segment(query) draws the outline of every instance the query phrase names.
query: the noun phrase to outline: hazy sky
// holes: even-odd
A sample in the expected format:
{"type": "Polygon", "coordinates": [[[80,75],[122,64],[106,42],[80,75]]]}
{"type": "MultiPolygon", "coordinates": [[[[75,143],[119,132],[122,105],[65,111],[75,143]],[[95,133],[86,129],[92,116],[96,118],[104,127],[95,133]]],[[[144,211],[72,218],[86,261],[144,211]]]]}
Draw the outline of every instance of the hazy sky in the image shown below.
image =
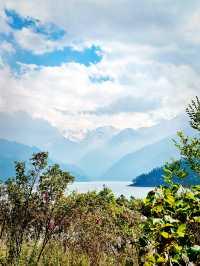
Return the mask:
{"type": "Polygon", "coordinates": [[[74,0],[0,0],[0,112],[7,112],[24,111],[34,117],[46,119],[64,133],[79,136],[85,131],[100,126],[111,125],[119,128],[149,126],[156,123],[165,118],[170,118],[183,112],[185,106],[193,96],[200,94],[200,0],[195,0],[74,0]]]}

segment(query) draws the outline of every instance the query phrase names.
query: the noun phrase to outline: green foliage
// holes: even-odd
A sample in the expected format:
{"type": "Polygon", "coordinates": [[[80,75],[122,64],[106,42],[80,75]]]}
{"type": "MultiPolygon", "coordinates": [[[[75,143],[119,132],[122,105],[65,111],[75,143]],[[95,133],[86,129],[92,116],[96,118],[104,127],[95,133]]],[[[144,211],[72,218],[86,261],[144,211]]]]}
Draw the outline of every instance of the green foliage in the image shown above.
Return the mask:
{"type": "MultiPolygon", "coordinates": [[[[190,265],[200,265],[200,185],[184,187],[179,183],[173,180],[187,178],[187,171],[183,169],[180,161],[175,161],[163,168],[165,173],[164,179],[168,186],[161,186],[150,192],[144,200],[143,213],[145,220],[142,226],[143,230],[143,235],[140,239],[141,251],[141,265],[190,265]]],[[[200,141],[199,136],[192,138],[187,137],[181,132],[177,133],[181,141],[175,145],[179,148],[182,158],[198,176],[200,172],[200,141]]],[[[191,119],[191,126],[199,132],[200,126],[200,118],[199,113],[200,107],[200,103],[197,97],[196,101],[192,101],[191,105],[186,109],[191,119]]]]}
{"type": "Polygon", "coordinates": [[[24,162],[16,162],[16,175],[15,177],[0,185],[0,205],[1,209],[0,218],[0,234],[1,238],[0,261],[2,265],[98,265],[125,265],[125,263],[133,263],[137,265],[138,252],[136,244],[133,240],[137,238],[139,231],[140,215],[138,214],[139,202],[132,199],[129,200],[124,197],[116,198],[110,189],[106,188],[99,192],[91,192],[83,194],[72,193],[66,196],[67,185],[73,181],[73,177],[68,173],[61,170],[58,165],[48,166],[48,153],[37,153],[31,158],[28,172],[24,162]]]}
{"type": "Polygon", "coordinates": [[[126,259],[137,261],[137,250],[133,240],[139,233],[139,229],[138,225],[140,221],[140,217],[138,213],[130,209],[131,204],[131,200],[122,203],[120,199],[116,199],[114,195],[110,189],[105,188],[98,193],[92,192],[77,194],[76,193],[66,198],[66,202],[69,209],[69,214],[66,218],[64,226],[64,231],[67,235],[67,239],[64,239],[65,249],[73,248],[76,252],[83,252],[89,256],[91,265],[99,265],[100,261],[105,257],[112,257],[113,262],[118,263],[126,259]]]}
{"type": "Polygon", "coordinates": [[[2,212],[0,216],[1,226],[1,238],[5,243],[7,248],[6,259],[7,264],[18,264],[22,250],[23,244],[31,239],[34,239],[34,245],[30,259],[31,260],[38,242],[39,240],[42,244],[36,260],[39,261],[45,247],[57,230],[57,225],[62,217],[57,218],[61,208],[63,208],[62,203],[62,196],[69,182],[73,181],[73,177],[68,173],[61,170],[57,164],[50,167],[47,166],[48,153],[38,153],[33,155],[30,162],[31,167],[27,172],[25,162],[16,162],[15,166],[16,172],[15,178],[9,179],[5,184],[1,184],[0,189],[0,204],[2,212]]]}
{"type": "Polygon", "coordinates": [[[196,95],[196,99],[194,100],[192,100],[191,105],[190,103],[186,110],[186,111],[190,119],[190,123],[192,127],[193,128],[199,131],[200,131],[200,123],[199,125],[200,117],[200,101],[198,97],[196,95]]]}

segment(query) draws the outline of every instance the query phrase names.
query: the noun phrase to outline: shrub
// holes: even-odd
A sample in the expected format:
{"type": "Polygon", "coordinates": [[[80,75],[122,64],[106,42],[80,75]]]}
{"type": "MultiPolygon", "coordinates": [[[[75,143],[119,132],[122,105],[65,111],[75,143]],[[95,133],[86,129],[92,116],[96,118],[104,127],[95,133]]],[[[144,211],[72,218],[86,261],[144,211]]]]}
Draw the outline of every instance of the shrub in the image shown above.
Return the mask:
{"type": "MultiPolygon", "coordinates": [[[[150,192],[144,200],[143,215],[147,218],[143,224],[143,235],[140,239],[141,250],[140,253],[140,261],[141,265],[200,265],[200,185],[184,187],[179,183],[172,180],[187,178],[187,173],[186,169],[183,169],[180,161],[175,161],[166,166],[164,170],[165,174],[164,179],[168,186],[161,186],[150,192]]],[[[193,128],[198,131],[196,137],[192,138],[187,137],[181,132],[178,133],[180,139],[179,143],[175,143],[178,148],[179,148],[182,158],[196,175],[200,176],[200,141],[199,137],[200,125],[200,103],[198,99],[192,101],[191,105],[187,108],[187,112],[191,120],[190,123],[193,128]]]]}
{"type": "Polygon", "coordinates": [[[0,185],[0,205],[1,209],[0,218],[0,234],[1,238],[0,261],[0,265],[92,265],[90,266],[103,265],[137,265],[138,251],[134,240],[138,238],[139,230],[140,216],[137,210],[140,203],[133,199],[129,200],[124,197],[116,199],[112,191],[106,188],[99,192],[90,192],[83,194],[71,193],[73,194],[66,194],[67,186],[74,178],[68,173],[61,170],[58,165],[54,165],[48,166],[48,153],[36,153],[31,159],[28,171],[25,162],[16,162],[16,175],[15,177],[0,185]]]}
{"type": "Polygon", "coordinates": [[[31,159],[31,165],[27,172],[25,162],[16,162],[15,168],[16,170],[16,177],[10,179],[5,183],[1,184],[0,189],[0,200],[1,212],[0,216],[1,226],[1,240],[3,240],[6,246],[6,260],[7,264],[18,264],[24,243],[28,242],[32,243],[32,250],[29,254],[30,261],[33,259],[38,242],[41,242],[36,260],[39,262],[41,256],[46,246],[55,233],[57,232],[59,224],[63,218],[65,211],[62,204],[63,194],[69,182],[73,181],[73,177],[68,173],[61,170],[58,165],[47,166],[48,153],[36,153],[31,159]],[[60,214],[62,208],[62,216],[60,214]]]}

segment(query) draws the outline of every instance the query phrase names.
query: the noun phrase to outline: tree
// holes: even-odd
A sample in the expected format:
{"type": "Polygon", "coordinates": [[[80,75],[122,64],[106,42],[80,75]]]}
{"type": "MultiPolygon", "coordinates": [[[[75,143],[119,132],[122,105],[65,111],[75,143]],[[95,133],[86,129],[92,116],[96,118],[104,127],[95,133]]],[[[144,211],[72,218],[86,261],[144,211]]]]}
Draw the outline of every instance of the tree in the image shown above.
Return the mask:
{"type": "Polygon", "coordinates": [[[36,245],[39,240],[42,241],[41,249],[37,258],[39,262],[42,253],[49,240],[57,229],[58,225],[62,221],[62,216],[59,216],[62,205],[62,198],[67,186],[74,178],[68,173],[61,170],[58,165],[48,166],[48,153],[42,152],[32,155],[28,171],[24,162],[16,162],[15,166],[16,176],[0,186],[0,206],[3,208],[0,216],[1,226],[1,238],[6,239],[8,251],[6,262],[8,265],[13,264],[17,264],[19,259],[24,242],[29,241],[30,236],[34,241],[33,250],[29,259],[31,260],[35,252],[36,245]]]}

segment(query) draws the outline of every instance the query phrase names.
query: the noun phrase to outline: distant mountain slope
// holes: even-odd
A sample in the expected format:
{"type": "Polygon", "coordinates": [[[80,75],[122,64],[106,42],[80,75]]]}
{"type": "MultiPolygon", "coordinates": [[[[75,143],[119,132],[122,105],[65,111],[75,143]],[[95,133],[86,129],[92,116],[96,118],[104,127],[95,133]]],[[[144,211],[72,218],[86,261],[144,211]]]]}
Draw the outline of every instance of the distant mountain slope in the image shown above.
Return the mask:
{"type": "MultiPolygon", "coordinates": [[[[81,169],[77,166],[73,164],[68,164],[64,163],[66,164],[60,163],[58,162],[59,165],[61,169],[71,173],[75,178],[75,181],[84,182],[90,181],[89,177],[87,177],[85,173],[84,173],[82,169],[81,169]]],[[[55,163],[54,161],[53,163],[55,163]]]]}
{"type": "MultiPolygon", "coordinates": [[[[133,178],[133,182],[132,186],[145,187],[153,187],[161,185],[164,185],[165,183],[163,178],[164,172],[162,167],[158,168],[155,168],[149,172],[145,174],[140,175],[134,179],[133,178]]],[[[193,185],[200,184],[200,179],[187,165],[183,163],[183,168],[188,172],[188,176],[184,179],[175,179],[173,180],[184,185],[193,185]]]]}
{"type": "Polygon", "coordinates": [[[178,158],[179,155],[171,140],[167,139],[162,140],[151,145],[145,147],[133,153],[128,154],[123,157],[108,170],[102,177],[103,180],[131,180],[135,177],[145,172],[147,172],[156,167],[163,165],[164,163],[172,158],[178,158]]]}
{"type": "Polygon", "coordinates": [[[82,169],[91,180],[95,180],[102,176],[105,173],[124,156],[130,153],[133,153],[149,145],[171,136],[177,132],[175,131],[182,129],[185,131],[189,130],[187,119],[183,114],[171,120],[164,120],[154,126],[147,128],[134,129],[130,128],[119,130],[110,126],[103,126],[93,130],[89,130],[83,139],[78,141],[74,141],[67,138],[62,135],[57,128],[53,126],[43,119],[33,118],[27,114],[22,112],[10,113],[0,113],[0,138],[6,139],[30,146],[36,146],[41,150],[48,151],[52,160],[65,164],[75,165],[82,169]]]}
{"type": "Polygon", "coordinates": [[[0,158],[2,158],[10,160],[10,159],[17,160],[24,160],[28,158],[34,153],[39,152],[39,149],[35,147],[31,147],[26,145],[17,143],[17,142],[5,140],[6,139],[0,139],[0,158]]]}
{"type": "MultiPolygon", "coordinates": [[[[191,134],[191,130],[188,124],[187,117],[183,115],[181,115],[171,120],[164,120],[160,123],[152,127],[146,128],[142,128],[135,130],[131,128],[124,129],[119,132],[115,134],[105,143],[99,147],[95,147],[87,153],[78,161],[78,165],[92,178],[98,179],[103,176],[106,172],[122,158],[128,154],[133,153],[147,146],[164,139],[170,139],[179,130],[184,130],[187,134],[191,134]]],[[[125,175],[123,175],[129,173],[124,171],[122,173],[124,178],[132,178],[125,175]]],[[[114,176],[110,177],[106,174],[106,178],[110,178],[113,180],[114,176]]],[[[115,177],[118,178],[117,173],[115,173],[115,177]]],[[[119,178],[122,179],[122,176],[119,178]]]]}
{"type": "MultiPolygon", "coordinates": [[[[0,177],[3,181],[9,177],[13,176],[15,173],[14,165],[14,161],[20,161],[20,160],[28,162],[29,158],[33,155],[32,154],[40,151],[38,148],[29,146],[15,142],[6,140],[4,139],[0,139],[0,177]]],[[[59,163],[58,161],[58,163],[62,169],[67,171],[69,172],[76,177],[76,181],[88,181],[88,179],[80,168],[72,164],[67,164],[59,163]]],[[[50,160],[50,164],[56,163],[54,161],[50,160]]]]}
{"type": "Polygon", "coordinates": [[[46,121],[42,119],[35,119],[31,117],[27,114],[23,112],[18,112],[12,114],[4,113],[0,113],[0,138],[6,139],[20,143],[30,146],[36,146],[41,150],[45,150],[50,153],[50,157],[56,160],[62,161],[63,163],[68,162],[72,163],[78,154],[77,150],[79,146],[74,142],[63,137],[63,136],[56,128],[51,125],[46,121]]]}
{"type": "Polygon", "coordinates": [[[33,118],[26,113],[22,112],[17,112],[12,114],[0,112],[0,138],[18,142],[30,146],[36,146],[41,150],[45,150],[49,152],[51,158],[60,162],[65,163],[71,163],[73,164],[80,160],[85,154],[91,150],[101,146],[113,136],[118,130],[112,127],[108,126],[97,128],[88,132],[83,140],[77,141],[73,141],[63,136],[58,130],[43,119],[33,118]]]}
{"type": "Polygon", "coordinates": [[[92,148],[87,146],[92,146],[93,149],[102,145],[108,141],[119,132],[119,130],[111,126],[105,126],[103,127],[99,127],[93,130],[89,130],[85,136],[79,143],[82,147],[87,147],[91,149],[92,148]]]}
{"type": "Polygon", "coordinates": [[[33,153],[39,152],[39,149],[35,147],[30,147],[26,145],[17,143],[18,142],[7,141],[9,140],[0,139],[0,177],[4,180],[9,177],[13,176],[15,171],[14,166],[14,161],[26,161],[31,157],[33,153]]]}
{"type": "Polygon", "coordinates": [[[116,162],[123,156],[131,151],[133,151],[142,146],[143,146],[144,140],[141,140],[141,137],[139,131],[132,129],[125,129],[115,134],[109,139],[104,143],[101,146],[95,147],[86,153],[78,162],[80,166],[87,174],[93,178],[97,178],[100,176],[116,162]]]}

